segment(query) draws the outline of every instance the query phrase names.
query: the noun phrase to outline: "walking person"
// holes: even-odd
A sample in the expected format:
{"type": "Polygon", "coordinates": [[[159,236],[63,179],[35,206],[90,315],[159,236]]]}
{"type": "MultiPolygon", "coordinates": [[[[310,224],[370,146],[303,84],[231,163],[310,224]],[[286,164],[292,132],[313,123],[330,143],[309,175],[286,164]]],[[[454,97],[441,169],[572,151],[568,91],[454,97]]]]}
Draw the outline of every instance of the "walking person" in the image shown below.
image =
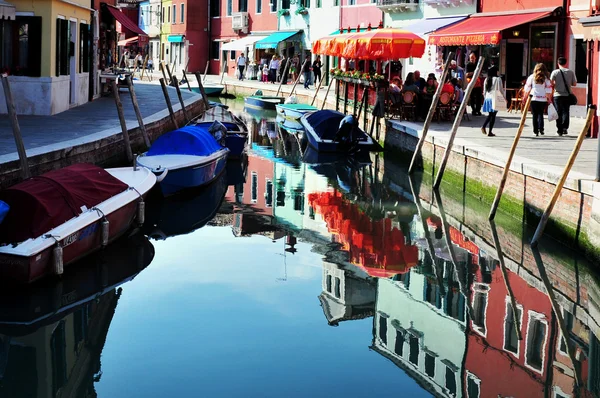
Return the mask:
{"type": "Polygon", "coordinates": [[[550,79],[554,87],[553,102],[559,117],[556,121],[557,133],[560,136],[568,134],[568,131],[570,119],[570,106],[573,105],[571,97],[571,87],[577,86],[577,79],[575,73],[566,67],[567,63],[567,59],[564,57],[558,57],[558,68],[551,73],[550,79]]]}
{"type": "MultiPolygon", "coordinates": [[[[483,89],[480,78],[478,78],[472,91],[470,99],[470,104],[472,111],[472,116],[481,116],[481,109],[483,101],[483,89]]],[[[469,55],[469,61],[466,66],[466,83],[469,84],[473,78],[477,63],[477,55],[472,51],[469,55]]]]}
{"type": "Polygon", "coordinates": [[[269,78],[268,80],[273,84],[276,82],[277,78],[277,73],[279,66],[279,60],[276,55],[273,55],[269,64],[269,78]]]}
{"type": "Polygon", "coordinates": [[[311,77],[311,65],[310,60],[306,59],[302,66],[302,70],[304,81],[304,87],[305,89],[309,89],[311,77]]]}
{"type": "Polygon", "coordinates": [[[539,62],[535,67],[532,75],[529,76],[526,83],[525,88],[526,95],[532,95],[531,107],[533,118],[533,128],[535,136],[539,134],[544,135],[544,112],[547,104],[551,102],[552,88],[551,82],[548,78],[548,71],[545,65],[539,62]]]}
{"type": "Polygon", "coordinates": [[[314,83],[317,84],[317,80],[319,83],[321,80],[321,72],[322,64],[320,56],[318,55],[312,65],[312,68],[314,76],[314,83]]]}
{"type": "Polygon", "coordinates": [[[244,71],[246,64],[246,59],[243,53],[241,53],[238,57],[236,62],[239,72],[239,76],[238,78],[241,82],[244,78],[244,71]]]}
{"type": "Polygon", "coordinates": [[[493,129],[498,111],[495,98],[499,93],[503,95],[503,87],[501,79],[498,76],[498,72],[497,67],[493,66],[488,69],[487,77],[484,82],[483,88],[484,94],[483,109],[482,107],[483,112],[488,112],[488,115],[481,129],[481,133],[490,137],[494,137],[493,129]],[[489,131],[485,130],[489,124],[489,131]]]}

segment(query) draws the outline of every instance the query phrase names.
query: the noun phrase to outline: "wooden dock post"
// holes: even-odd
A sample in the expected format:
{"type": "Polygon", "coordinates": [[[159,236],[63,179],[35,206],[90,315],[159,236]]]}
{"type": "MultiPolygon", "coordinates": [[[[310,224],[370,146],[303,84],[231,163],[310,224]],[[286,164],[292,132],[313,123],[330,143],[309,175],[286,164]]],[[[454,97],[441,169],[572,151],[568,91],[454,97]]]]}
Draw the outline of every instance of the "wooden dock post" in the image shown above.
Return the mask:
{"type": "Polygon", "coordinates": [[[186,123],[189,123],[190,119],[186,109],[177,78],[176,76],[173,76],[173,83],[175,87],[178,98],[181,105],[182,112],[183,112],[186,123]]]}
{"type": "Polygon", "coordinates": [[[164,77],[159,80],[161,85],[162,89],[166,102],[170,115],[172,121],[175,129],[178,129],[178,125],[175,116],[171,103],[164,77]]]}
{"type": "Polygon", "coordinates": [[[509,296],[510,301],[513,315],[514,325],[516,333],[518,340],[522,340],[520,321],[521,318],[518,313],[517,303],[511,286],[509,281],[503,254],[500,244],[499,236],[498,235],[494,220],[489,220],[493,238],[496,249],[499,262],[504,281],[505,287],[509,296]]]}
{"type": "MultiPolygon", "coordinates": [[[[206,78],[207,73],[209,66],[210,61],[207,61],[205,69],[204,74],[202,81],[204,82],[206,78]]],[[[199,71],[198,74],[199,76],[199,71]]]]}
{"type": "Polygon", "coordinates": [[[200,91],[201,96],[202,95],[204,103],[205,103],[205,110],[207,110],[210,108],[210,104],[207,96],[204,89],[203,84],[203,83],[200,78],[200,72],[196,70],[195,75],[198,82],[198,86],[200,91]]]}
{"type": "Polygon", "coordinates": [[[331,79],[331,80],[326,91],[325,96],[321,105],[321,110],[323,110],[325,106],[328,95],[330,91],[331,87],[334,83],[334,80],[336,85],[337,85],[337,81],[333,79],[331,79]]]}
{"type": "Polygon", "coordinates": [[[519,127],[513,141],[503,172],[500,183],[497,190],[488,218],[490,221],[494,220],[498,206],[502,196],[503,192],[508,176],[510,170],[510,166],[513,158],[527,118],[528,112],[531,102],[531,96],[528,96],[526,103],[523,110],[521,119],[519,127]]]}
{"type": "Polygon", "coordinates": [[[131,76],[127,76],[126,79],[133,106],[139,126],[141,132],[147,149],[150,148],[151,143],[148,135],[146,129],[139,107],[135,90],[132,83],[131,76]]]}
{"type": "MultiPolygon", "coordinates": [[[[460,106],[454,121],[447,146],[444,153],[434,184],[434,189],[438,189],[440,185],[452,148],[457,131],[462,121],[463,116],[468,104],[470,97],[472,91],[483,67],[484,57],[480,56],[479,60],[472,79],[468,86],[464,95],[463,101],[460,106]]],[[[441,81],[439,85],[443,84],[441,81]]]]}
{"type": "Polygon", "coordinates": [[[26,152],[21,133],[13,98],[8,79],[7,74],[2,74],[1,77],[8,114],[11,124],[14,138],[18,153],[21,170],[21,176],[24,180],[31,176],[28,163],[26,152]]]}
{"type": "Polygon", "coordinates": [[[173,83],[173,76],[171,72],[170,68],[168,64],[165,64],[165,68],[167,73],[169,77],[169,85],[172,85],[173,83]]]}
{"type": "Polygon", "coordinates": [[[542,235],[555,204],[559,197],[567,177],[574,163],[583,142],[592,122],[596,109],[595,105],[588,106],[588,111],[585,124],[577,139],[576,143],[571,154],[560,179],[556,186],[554,193],[542,216],[531,242],[531,247],[536,247],[542,235]]]}
{"type": "Polygon", "coordinates": [[[310,61],[308,60],[310,59],[306,58],[300,69],[301,69],[295,82],[292,88],[291,92],[289,96],[293,95],[293,94],[298,83],[303,75],[302,69],[303,70],[305,65],[310,61]]]}
{"type": "MultiPolygon", "coordinates": [[[[291,63],[291,61],[289,58],[286,62],[286,66],[285,64],[284,69],[278,88],[278,89],[276,93],[276,97],[277,95],[278,97],[281,90],[283,82],[283,78],[286,77],[287,73],[288,70],[291,63]]],[[[287,85],[287,82],[286,83],[287,85]]]]}
{"type": "Polygon", "coordinates": [[[323,79],[320,79],[310,105],[313,106],[317,97],[319,91],[322,83],[323,79]]]}
{"type": "Polygon", "coordinates": [[[407,173],[411,174],[414,170],[415,165],[417,159],[421,152],[422,147],[424,144],[428,131],[430,125],[432,121],[442,90],[445,79],[449,70],[450,63],[454,56],[454,53],[450,52],[445,63],[442,73],[441,80],[437,88],[435,93],[425,121],[423,126],[423,130],[420,137],[416,147],[407,173]]]}
{"type": "Polygon", "coordinates": [[[344,81],[344,100],[343,113],[346,114],[347,114],[347,109],[349,93],[349,82],[344,81]]]}
{"type": "Polygon", "coordinates": [[[160,69],[162,73],[163,77],[166,83],[167,82],[169,81],[166,72],[165,63],[164,60],[160,62],[160,69]]]}
{"type": "Polygon", "coordinates": [[[128,132],[124,115],[122,103],[120,99],[117,82],[117,78],[111,81],[114,99],[116,106],[119,119],[121,127],[128,162],[133,162],[133,156],[128,132]]]}
{"type": "Polygon", "coordinates": [[[189,82],[189,79],[187,78],[186,71],[184,70],[182,71],[183,79],[186,81],[188,88],[189,91],[192,92],[191,86],[189,82]]]}

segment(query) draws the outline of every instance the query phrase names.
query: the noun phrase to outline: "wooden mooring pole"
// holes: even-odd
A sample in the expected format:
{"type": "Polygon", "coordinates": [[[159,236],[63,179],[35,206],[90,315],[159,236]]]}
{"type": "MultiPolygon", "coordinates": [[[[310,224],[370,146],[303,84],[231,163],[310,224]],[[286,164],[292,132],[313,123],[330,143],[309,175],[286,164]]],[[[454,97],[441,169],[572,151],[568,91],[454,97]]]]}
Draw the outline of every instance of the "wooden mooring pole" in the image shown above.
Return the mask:
{"type": "Polygon", "coordinates": [[[292,90],[289,96],[293,95],[293,94],[298,83],[303,75],[303,71],[306,64],[309,63],[309,59],[307,58],[306,58],[300,69],[300,73],[299,73],[297,78],[293,85],[292,90]]]}
{"type": "Polygon", "coordinates": [[[173,122],[174,128],[177,129],[178,125],[175,116],[171,103],[164,77],[159,80],[161,85],[162,89],[166,102],[172,122],[173,122]]]}
{"type": "Polygon", "coordinates": [[[503,192],[508,176],[513,158],[526,121],[528,112],[531,102],[531,96],[528,96],[526,103],[524,107],[519,127],[513,141],[503,172],[500,183],[497,190],[488,218],[490,221],[494,220],[499,203],[502,196],[503,192]]]}
{"type": "MultiPolygon", "coordinates": [[[[202,81],[204,82],[206,78],[207,74],[207,73],[209,66],[210,61],[207,61],[205,69],[204,74],[202,81]]],[[[199,76],[199,71],[198,74],[199,76]]]]}
{"type": "Polygon", "coordinates": [[[172,85],[173,83],[173,76],[171,72],[171,70],[168,64],[165,64],[165,68],[167,73],[169,77],[169,85],[172,85]]]}
{"type": "Polygon", "coordinates": [[[113,94],[121,127],[127,158],[129,162],[133,162],[133,157],[130,140],[127,128],[123,110],[122,102],[121,102],[118,90],[117,79],[111,81],[112,86],[113,94]]]}
{"type": "Polygon", "coordinates": [[[160,62],[160,69],[162,73],[163,77],[166,83],[167,82],[169,81],[166,72],[165,63],[164,60],[160,62]]]}
{"type": "Polygon", "coordinates": [[[315,93],[313,97],[310,105],[313,106],[317,97],[319,91],[323,80],[322,77],[319,81],[318,85],[317,85],[315,93]]]}
{"type": "Polygon", "coordinates": [[[2,83],[8,114],[11,124],[14,138],[17,149],[21,170],[21,176],[24,180],[31,176],[29,168],[27,155],[22,137],[15,106],[7,75],[3,74],[1,76],[2,83]]]}
{"type": "Polygon", "coordinates": [[[414,170],[417,158],[419,157],[427,135],[429,127],[432,121],[442,89],[446,77],[448,72],[450,63],[454,56],[453,52],[450,52],[445,63],[442,73],[441,80],[437,88],[435,93],[425,121],[424,123],[422,132],[414,152],[408,171],[410,175],[414,170]]]}
{"type": "MultiPolygon", "coordinates": [[[[448,142],[434,183],[434,189],[439,189],[448,160],[452,150],[453,143],[457,133],[457,131],[462,121],[463,116],[468,104],[470,97],[472,91],[483,67],[484,57],[480,56],[479,60],[472,79],[468,86],[464,96],[463,101],[460,106],[454,121],[448,142]]],[[[443,84],[441,81],[439,85],[443,84]]]]}
{"type": "MultiPolygon", "coordinates": [[[[323,101],[320,109],[323,110],[325,105],[326,105],[326,101],[332,85],[334,85],[334,81],[337,87],[337,80],[333,79],[331,79],[329,83],[328,87],[326,91],[325,96],[323,99],[323,101]]],[[[337,97],[336,100],[337,102],[337,97]]]]}
{"type": "Polygon", "coordinates": [[[175,87],[176,91],[181,107],[186,123],[189,123],[190,119],[185,106],[184,102],[179,85],[178,81],[176,77],[177,76],[173,76],[173,83],[175,87]]]}
{"type": "Polygon", "coordinates": [[[139,126],[141,132],[147,149],[150,148],[151,143],[148,135],[146,129],[140,110],[137,100],[137,97],[132,82],[131,76],[127,76],[126,79],[133,106],[139,126]]]}
{"type": "Polygon", "coordinates": [[[182,72],[183,78],[187,84],[188,88],[189,91],[192,92],[191,86],[187,77],[186,72],[184,69],[182,72]]]}
{"type": "Polygon", "coordinates": [[[554,193],[544,212],[538,225],[531,243],[531,247],[536,247],[543,233],[557,200],[561,192],[567,177],[574,163],[583,142],[592,122],[596,109],[595,105],[588,106],[588,111],[585,124],[578,137],[576,143],[570,156],[560,179],[556,186],[554,193]]]}
{"type": "Polygon", "coordinates": [[[207,96],[204,89],[203,84],[203,83],[200,78],[200,72],[196,70],[195,75],[197,80],[200,93],[202,95],[204,103],[205,103],[205,108],[206,110],[210,108],[210,104],[207,96]]]}
{"type": "MultiPolygon", "coordinates": [[[[292,60],[288,59],[285,66],[282,74],[280,78],[280,81],[277,92],[276,93],[276,97],[277,95],[278,97],[282,87],[284,77],[286,77],[288,69],[291,63],[291,61],[292,60]]],[[[287,85],[287,82],[286,83],[287,85]]]]}

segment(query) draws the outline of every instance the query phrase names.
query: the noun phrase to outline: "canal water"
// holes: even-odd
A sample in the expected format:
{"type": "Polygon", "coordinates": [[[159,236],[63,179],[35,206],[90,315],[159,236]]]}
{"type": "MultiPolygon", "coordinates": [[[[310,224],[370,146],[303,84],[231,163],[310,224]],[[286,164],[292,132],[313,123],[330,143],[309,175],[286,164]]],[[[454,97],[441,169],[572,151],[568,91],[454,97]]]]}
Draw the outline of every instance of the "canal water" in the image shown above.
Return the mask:
{"type": "Polygon", "coordinates": [[[445,187],[439,196],[431,190],[431,176],[407,177],[404,166],[380,155],[365,162],[303,163],[298,137],[276,128],[274,114],[245,112],[236,101],[229,104],[246,119],[252,134],[252,149],[243,161],[230,163],[226,173],[204,190],[164,200],[156,196],[148,198],[146,225],[101,252],[70,268],[60,280],[48,279],[25,290],[0,292],[0,396],[5,397],[385,397],[591,397],[600,394],[600,291],[592,265],[555,242],[544,240],[539,253],[528,246],[531,231],[522,223],[523,215],[499,215],[497,225],[487,223],[487,208],[454,187],[445,187]]]}

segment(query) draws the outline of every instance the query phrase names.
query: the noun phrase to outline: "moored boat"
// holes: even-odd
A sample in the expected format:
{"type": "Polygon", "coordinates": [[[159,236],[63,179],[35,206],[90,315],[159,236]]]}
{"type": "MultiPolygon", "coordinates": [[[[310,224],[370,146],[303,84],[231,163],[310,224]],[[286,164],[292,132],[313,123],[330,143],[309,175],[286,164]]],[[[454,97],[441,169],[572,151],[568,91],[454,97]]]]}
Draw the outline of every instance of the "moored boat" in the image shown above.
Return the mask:
{"type": "MultiPolygon", "coordinates": [[[[205,93],[207,96],[218,97],[222,92],[224,90],[224,86],[215,84],[215,85],[208,84],[204,84],[203,86],[205,93]]],[[[200,89],[199,86],[191,86],[192,91],[196,93],[200,93],[200,89]]]]}
{"type": "Polygon", "coordinates": [[[31,178],[0,192],[0,200],[8,205],[8,211],[0,224],[0,278],[29,283],[50,274],[62,274],[64,267],[112,242],[127,231],[135,221],[143,223],[145,211],[144,197],[156,182],[156,177],[144,168],[126,168],[104,169],[88,164],[77,164],[31,178]]]}
{"type": "Polygon", "coordinates": [[[305,133],[303,137],[311,147],[320,152],[343,153],[353,153],[364,150],[381,150],[381,146],[362,130],[358,126],[358,122],[354,116],[348,116],[333,110],[322,110],[306,114],[300,119],[305,131],[305,133]]]}
{"type": "Polygon", "coordinates": [[[163,195],[167,196],[185,189],[197,187],[208,184],[220,175],[225,167],[229,151],[224,145],[224,136],[219,143],[209,130],[203,127],[195,126],[187,126],[167,133],[158,138],[147,152],[137,158],[137,164],[150,170],[157,176],[163,195]]]}
{"type": "Polygon", "coordinates": [[[300,134],[304,132],[304,126],[298,121],[286,119],[278,113],[276,117],[276,122],[278,126],[282,129],[286,130],[289,134],[300,134]]]}
{"type": "Polygon", "coordinates": [[[236,116],[226,108],[222,107],[214,107],[209,109],[192,122],[194,125],[205,128],[209,128],[215,121],[217,121],[224,125],[227,130],[226,137],[226,145],[229,150],[229,158],[236,159],[240,157],[247,149],[248,137],[248,129],[243,120],[236,116]]]}
{"type": "Polygon", "coordinates": [[[276,105],[284,103],[284,97],[271,96],[257,95],[252,95],[244,98],[245,106],[250,108],[259,109],[276,110],[276,105]]]}
{"type": "Polygon", "coordinates": [[[319,109],[316,107],[311,105],[294,103],[285,103],[276,105],[276,109],[278,117],[282,117],[285,121],[286,120],[294,122],[299,122],[301,117],[307,113],[316,111],[319,109]]]}

